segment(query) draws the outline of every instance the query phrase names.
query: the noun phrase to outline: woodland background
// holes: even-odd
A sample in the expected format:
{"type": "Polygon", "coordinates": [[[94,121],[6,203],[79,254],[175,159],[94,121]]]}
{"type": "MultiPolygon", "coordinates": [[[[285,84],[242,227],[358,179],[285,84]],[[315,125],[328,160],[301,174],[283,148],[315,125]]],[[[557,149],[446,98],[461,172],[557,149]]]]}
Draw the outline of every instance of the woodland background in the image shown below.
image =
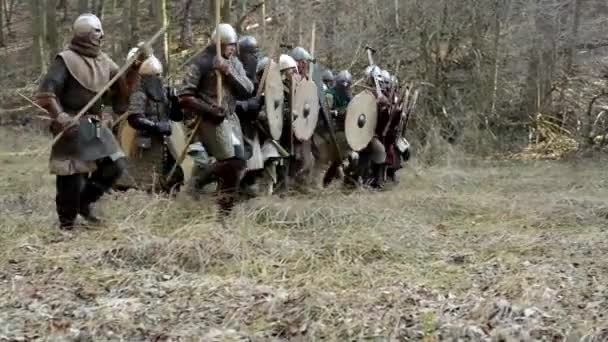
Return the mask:
{"type": "MultiPolygon", "coordinates": [[[[605,69],[603,59],[608,51],[605,26],[608,22],[608,3],[604,0],[363,0],[359,1],[333,0],[296,1],[288,0],[222,0],[222,20],[234,24],[241,33],[254,35],[262,43],[265,53],[280,53],[279,44],[298,44],[310,49],[312,24],[316,24],[316,57],[325,65],[335,70],[349,68],[358,80],[366,63],[364,45],[377,48],[376,63],[397,75],[402,83],[413,82],[424,91],[408,138],[413,141],[422,160],[431,162],[453,148],[480,155],[526,150],[534,156],[557,158],[568,152],[603,147],[608,126],[605,117],[605,69]]],[[[28,121],[35,112],[15,91],[31,95],[37,81],[54,55],[69,40],[71,24],[79,13],[93,12],[102,19],[106,36],[103,48],[119,63],[123,62],[129,48],[146,39],[164,22],[171,24],[165,39],[157,44],[156,52],[162,59],[172,83],[179,83],[184,61],[205,46],[214,24],[214,0],[156,0],[152,1],[118,0],[0,0],[0,82],[3,90],[1,123],[28,121]]]]}

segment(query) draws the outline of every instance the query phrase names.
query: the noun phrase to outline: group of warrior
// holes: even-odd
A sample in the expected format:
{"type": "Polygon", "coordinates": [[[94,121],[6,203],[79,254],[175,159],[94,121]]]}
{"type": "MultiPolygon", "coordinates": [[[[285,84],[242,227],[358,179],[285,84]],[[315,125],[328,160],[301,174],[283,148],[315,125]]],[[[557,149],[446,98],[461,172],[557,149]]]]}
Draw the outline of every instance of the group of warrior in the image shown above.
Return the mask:
{"type": "Polygon", "coordinates": [[[104,33],[100,20],[92,14],[82,14],[73,24],[73,36],[67,48],[56,57],[41,81],[35,100],[51,117],[51,133],[62,137],[51,147],[50,170],[56,177],[56,207],[61,229],[73,229],[78,215],[92,223],[100,222],[91,207],[106,192],[126,186],[155,191],[171,192],[182,187],[197,196],[209,185],[217,183],[217,201],[220,217],[225,217],[240,198],[296,189],[302,191],[328,186],[334,179],[341,179],[347,188],[365,186],[379,190],[386,182],[396,181],[397,171],[409,155],[409,145],[403,137],[408,108],[397,79],[375,65],[368,66],[362,84],[353,84],[352,74],[347,69],[335,73],[319,67],[307,49],[298,46],[279,56],[276,63],[271,56],[262,57],[256,39],[251,36],[238,37],[234,28],[227,24],[219,24],[212,35],[213,41],[220,40],[219,49],[212,43],[190,60],[182,83],[175,88],[164,85],[162,64],[145,43],[130,51],[127,60],[135,60],[121,76],[118,66],[100,49],[104,33]],[[76,116],[100,91],[105,94],[81,116],[76,116]],[[363,90],[353,97],[351,88],[359,86],[363,90]],[[103,106],[111,106],[113,114],[106,114],[103,106]],[[108,88],[107,84],[116,76],[117,81],[108,88]],[[189,130],[194,139],[187,139],[189,130]],[[216,85],[221,77],[221,89],[216,85]]]}

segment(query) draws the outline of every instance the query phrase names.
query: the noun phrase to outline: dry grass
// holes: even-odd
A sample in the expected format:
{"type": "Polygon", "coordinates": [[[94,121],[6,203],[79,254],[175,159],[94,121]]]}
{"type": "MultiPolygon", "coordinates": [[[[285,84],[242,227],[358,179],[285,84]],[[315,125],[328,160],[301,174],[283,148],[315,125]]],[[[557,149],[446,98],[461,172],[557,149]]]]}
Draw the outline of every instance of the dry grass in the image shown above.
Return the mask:
{"type": "MultiPolygon", "coordinates": [[[[336,190],[313,196],[257,199],[239,206],[227,229],[214,222],[211,203],[193,203],[182,197],[175,200],[135,192],[106,196],[99,206],[111,217],[105,228],[79,230],[70,235],[59,232],[54,225],[52,177],[46,175],[45,160],[0,156],[0,282],[0,340],[203,340],[207,341],[410,340],[505,340],[600,341],[608,338],[607,240],[608,188],[601,162],[480,162],[470,165],[403,170],[401,186],[389,192],[346,194],[336,190]]],[[[33,149],[46,138],[1,128],[0,152],[33,149]]]]}

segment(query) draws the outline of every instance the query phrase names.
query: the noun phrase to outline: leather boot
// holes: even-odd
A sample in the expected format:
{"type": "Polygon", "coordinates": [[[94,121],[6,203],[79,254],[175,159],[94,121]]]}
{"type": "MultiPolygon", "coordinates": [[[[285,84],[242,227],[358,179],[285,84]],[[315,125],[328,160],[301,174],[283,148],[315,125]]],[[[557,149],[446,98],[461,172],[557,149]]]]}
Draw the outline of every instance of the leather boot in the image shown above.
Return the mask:
{"type": "Polygon", "coordinates": [[[60,229],[65,230],[71,230],[74,228],[76,217],[77,218],[80,199],[81,175],[75,174],[77,175],[61,176],[56,176],[56,196],[55,200],[56,204],[56,209],[60,225],[60,229]]]}
{"type": "Polygon", "coordinates": [[[95,215],[92,210],[93,204],[98,201],[105,192],[103,187],[92,180],[88,180],[81,194],[79,210],[78,213],[88,222],[94,224],[99,224],[103,221],[95,215]]]}
{"type": "Polygon", "coordinates": [[[323,186],[324,188],[328,186],[334,179],[338,178],[338,177],[340,170],[340,164],[335,162],[330,165],[330,166],[327,170],[324,176],[323,181],[323,186]]]}
{"type": "Polygon", "coordinates": [[[392,167],[387,169],[387,179],[396,184],[400,183],[399,182],[398,174],[396,169],[392,167]]]}
{"type": "Polygon", "coordinates": [[[372,167],[372,180],[370,186],[375,189],[381,190],[383,188],[385,175],[386,171],[386,165],[384,164],[373,164],[372,167]]]}

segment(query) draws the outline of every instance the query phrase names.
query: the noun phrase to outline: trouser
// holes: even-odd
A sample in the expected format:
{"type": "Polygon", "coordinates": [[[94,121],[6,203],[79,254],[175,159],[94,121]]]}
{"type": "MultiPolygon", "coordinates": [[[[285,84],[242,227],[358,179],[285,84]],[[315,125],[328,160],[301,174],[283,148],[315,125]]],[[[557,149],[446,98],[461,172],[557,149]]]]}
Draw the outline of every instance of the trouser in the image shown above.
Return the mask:
{"type": "Polygon", "coordinates": [[[386,168],[386,151],[384,146],[378,138],[374,137],[364,149],[360,151],[359,156],[358,173],[366,182],[370,182],[373,186],[380,187],[383,181],[386,168]]]}
{"type": "Polygon", "coordinates": [[[114,161],[109,158],[104,158],[97,161],[97,169],[91,175],[84,173],[62,176],[56,176],[56,209],[61,226],[68,228],[72,226],[78,214],[88,209],[90,205],[94,203],[106,192],[110,190],[116,181],[121,176],[126,165],[124,157],[114,161]]]}
{"type": "Polygon", "coordinates": [[[289,164],[289,173],[291,178],[294,179],[295,183],[300,186],[308,186],[310,183],[315,162],[312,150],[312,140],[294,143],[295,157],[289,164]]]}
{"type": "Polygon", "coordinates": [[[230,212],[236,203],[239,188],[239,184],[245,172],[247,164],[245,160],[234,158],[214,162],[210,167],[210,173],[219,178],[219,187],[217,197],[217,203],[219,207],[221,215],[225,216],[230,213],[230,212]]]}
{"type": "Polygon", "coordinates": [[[338,149],[333,142],[329,132],[326,132],[313,135],[313,154],[316,158],[315,165],[315,179],[319,179],[322,174],[323,187],[327,186],[335,179],[343,176],[342,164],[343,160],[351,151],[346,140],[345,132],[341,131],[337,131],[335,136],[338,149]],[[338,148],[339,148],[341,153],[339,153],[338,148]]]}

